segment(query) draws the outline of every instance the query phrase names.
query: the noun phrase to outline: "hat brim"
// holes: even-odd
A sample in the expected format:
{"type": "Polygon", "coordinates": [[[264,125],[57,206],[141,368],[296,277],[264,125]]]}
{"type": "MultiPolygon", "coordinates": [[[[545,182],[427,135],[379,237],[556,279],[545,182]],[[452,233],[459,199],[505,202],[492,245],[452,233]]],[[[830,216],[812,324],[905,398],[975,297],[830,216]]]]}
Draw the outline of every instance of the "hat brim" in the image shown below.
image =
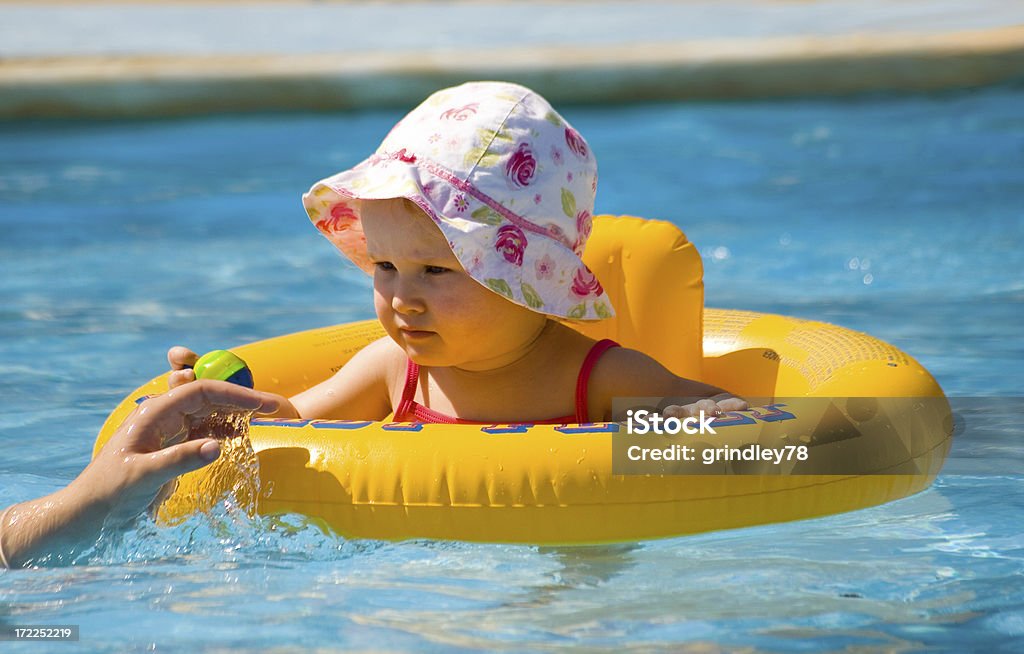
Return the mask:
{"type": "Polygon", "coordinates": [[[466,273],[484,287],[527,309],[565,319],[587,321],[605,319],[614,316],[614,310],[600,283],[571,247],[541,232],[530,232],[510,223],[490,208],[494,203],[480,204],[481,197],[471,197],[428,168],[396,159],[381,160],[371,157],[355,167],[316,182],[302,198],[308,216],[316,228],[360,269],[372,275],[373,266],[368,257],[362,222],[362,201],[404,198],[419,206],[438,226],[466,273]]]}

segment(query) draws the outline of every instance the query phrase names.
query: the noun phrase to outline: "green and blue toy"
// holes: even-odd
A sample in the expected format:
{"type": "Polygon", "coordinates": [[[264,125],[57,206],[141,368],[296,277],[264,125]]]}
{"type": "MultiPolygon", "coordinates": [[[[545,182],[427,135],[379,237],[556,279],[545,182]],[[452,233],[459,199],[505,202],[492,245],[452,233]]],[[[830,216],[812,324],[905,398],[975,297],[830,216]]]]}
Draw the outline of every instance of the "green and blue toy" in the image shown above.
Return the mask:
{"type": "Polygon", "coordinates": [[[202,355],[193,367],[196,379],[211,379],[225,381],[249,388],[254,388],[254,381],[251,371],[244,360],[227,350],[215,350],[202,355]]]}

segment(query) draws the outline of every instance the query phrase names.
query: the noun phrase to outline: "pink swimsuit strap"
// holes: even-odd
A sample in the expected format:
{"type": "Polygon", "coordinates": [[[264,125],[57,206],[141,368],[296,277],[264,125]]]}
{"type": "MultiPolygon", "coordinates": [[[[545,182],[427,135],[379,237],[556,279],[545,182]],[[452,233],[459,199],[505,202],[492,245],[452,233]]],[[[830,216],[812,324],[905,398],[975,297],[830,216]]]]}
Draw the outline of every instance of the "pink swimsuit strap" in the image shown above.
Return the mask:
{"type": "MultiPolygon", "coordinates": [[[[448,424],[483,424],[473,421],[464,420],[437,412],[414,401],[414,397],[418,384],[419,366],[410,359],[407,363],[407,377],[400,403],[394,414],[394,422],[414,422],[448,424]]],[[[588,384],[593,368],[602,355],[609,349],[620,346],[616,342],[609,339],[604,339],[594,344],[583,361],[578,375],[575,396],[576,414],[559,418],[536,421],[520,421],[532,424],[566,424],[575,423],[580,424],[589,422],[588,395],[588,384]]]]}

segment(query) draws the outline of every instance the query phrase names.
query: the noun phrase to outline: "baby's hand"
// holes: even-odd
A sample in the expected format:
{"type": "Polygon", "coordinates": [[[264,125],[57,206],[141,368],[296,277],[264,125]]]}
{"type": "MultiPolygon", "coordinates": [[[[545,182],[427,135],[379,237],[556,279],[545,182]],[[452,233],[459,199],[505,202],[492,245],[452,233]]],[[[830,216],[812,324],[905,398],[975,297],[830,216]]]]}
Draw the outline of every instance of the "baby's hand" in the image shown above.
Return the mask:
{"type": "Polygon", "coordinates": [[[718,416],[725,412],[745,410],[749,407],[747,402],[728,393],[723,393],[712,397],[700,400],[692,404],[680,405],[671,405],[662,410],[663,417],[675,417],[681,419],[700,416],[702,410],[706,416],[718,416]]]}
{"type": "Polygon", "coordinates": [[[182,346],[174,346],[169,349],[167,355],[168,362],[171,368],[171,372],[168,378],[168,388],[174,388],[195,381],[196,377],[192,367],[195,365],[199,358],[196,353],[182,346]]]}

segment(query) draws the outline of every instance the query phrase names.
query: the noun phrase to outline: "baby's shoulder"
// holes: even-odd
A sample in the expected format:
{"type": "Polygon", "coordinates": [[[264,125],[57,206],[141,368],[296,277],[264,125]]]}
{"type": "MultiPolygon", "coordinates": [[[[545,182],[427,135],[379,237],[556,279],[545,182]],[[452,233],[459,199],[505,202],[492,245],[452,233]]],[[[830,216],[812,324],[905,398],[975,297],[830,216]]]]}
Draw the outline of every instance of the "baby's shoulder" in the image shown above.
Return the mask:
{"type": "Polygon", "coordinates": [[[608,349],[595,364],[593,374],[595,379],[610,384],[619,382],[632,384],[636,379],[645,379],[655,376],[660,377],[665,373],[672,374],[656,360],[643,352],[627,347],[621,346],[608,349]]]}
{"type": "Polygon", "coordinates": [[[403,349],[388,336],[386,335],[364,346],[352,359],[352,362],[362,367],[372,368],[387,379],[390,387],[392,379],[404,378],[408,359],[403,349]]]}
{"type": "MultiPolygon", "coordinates": [[[[662,373],[666,369],[653,358],[635,349],[621,346],[606,349],[594,363],[590,373],[591,379],[600,383],[611,384],[619,380],[629,381],[637,377],[645,378],[662,373]]],[[[552,346],[564,361],[578,360],[582,362],[599,342],[594,339],[563,325],[558,325],[557,338],[552,346]]]]}

